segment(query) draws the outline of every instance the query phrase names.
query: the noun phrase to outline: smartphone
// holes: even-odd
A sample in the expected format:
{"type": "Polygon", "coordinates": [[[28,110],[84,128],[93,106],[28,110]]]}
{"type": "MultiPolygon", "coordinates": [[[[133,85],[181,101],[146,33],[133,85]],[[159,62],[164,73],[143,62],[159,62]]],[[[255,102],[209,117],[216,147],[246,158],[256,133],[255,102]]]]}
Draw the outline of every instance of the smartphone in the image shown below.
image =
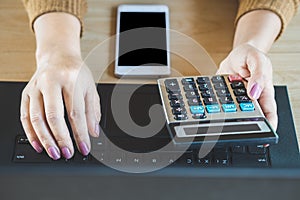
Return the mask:
{"type": "Polygon", "coordinates": [[[129,77],[161,77],[168,76],[170,72],[169,37],[169,8],[165,5],[144,4],[140,5],[130,5],[124,4],[118,6],[117,13],[116,41],[115,64],[115,75],[118,77],[128,76],[129,77]]]}

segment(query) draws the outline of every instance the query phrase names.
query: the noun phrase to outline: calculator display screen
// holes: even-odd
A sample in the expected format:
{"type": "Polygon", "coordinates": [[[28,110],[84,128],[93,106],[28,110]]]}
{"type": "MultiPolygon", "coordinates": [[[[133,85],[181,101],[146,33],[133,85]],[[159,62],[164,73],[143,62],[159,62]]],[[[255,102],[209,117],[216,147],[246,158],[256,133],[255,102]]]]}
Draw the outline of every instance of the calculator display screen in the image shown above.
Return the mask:
{"type": "Polygon", "coordinates": [[[166,16],[164,12],[120,12],[120,24],[119,47],[119,53],[118,66],[168,66],[167,51],[167,46],[166,23],[166,16]]]}
{"type": "Polygon", "coordinates": [[[256,124],[250,124],[244,125],[240,124],[242,125],[235,125],[217,126],[210,126],[198,127],[184,128],[186,135],[204,134],[219,133],[223,133],[240,132],[238,133],[244,132],[255,131],[259,131],[261,130],[259,126],[256,124]]]}

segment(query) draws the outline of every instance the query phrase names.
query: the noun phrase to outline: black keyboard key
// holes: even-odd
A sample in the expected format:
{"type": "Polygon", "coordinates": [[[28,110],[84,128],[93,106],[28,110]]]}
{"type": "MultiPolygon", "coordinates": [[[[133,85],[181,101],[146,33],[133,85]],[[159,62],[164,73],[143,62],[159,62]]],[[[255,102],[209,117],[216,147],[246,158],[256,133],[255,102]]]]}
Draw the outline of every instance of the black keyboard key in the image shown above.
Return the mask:
{"type": "Polygon", "coordinates": [[[203,98],[206,97],[211,97],[215,96],[215,95],[214,91],[210,89],[211,90],[205,90],[201,92],[201,94],[203,98]]]}
{"type": "Polygon", "coordinates": [[[174,119],[177,120],[184,120],[188,119],[188,116],[185,114],[177,114],[179,115],[174,115],[174,119]]]}
{"type": "Polygon", "coordinates": [[[188,84],[183,86],[185,92],[186,91],[193,91],[197,90],[195,84],[188,84]]]}
{"type": "Polygon", "coordinates": [[[186,114],[186,109],[183,107],[175,107],[173,108],[172,109],[172,113],[175,115],[186,114]]]}
{"type": "Polygon", "coordinates": [[[168,79],[164,81],[165,83],[166,89],[168,93],[172,92],[176,92],[180,91],[180,89],[177,79],[168,79]]]}
{"type": "Polygon", "coordinates": [[[170,106],[173,107],[184,107],[184,103],[181,99],[177,99],[177,101],[175,98],[174,100],[170,100],[170,106]]]}
{"type": "Polygon", "coordinates": [[[207,98],[203,98],[204,104],[207,105],[218,104],[217,99],[214,97],[209,97],[207,98]]]}
{"type": "Polygon", "coordinates": [[[211,90],[212,89],[212,85],[209,83],[202,83],[204,84],[199,84],[199,89],[200,91],[211,90]]]}
{"type": "Polygon", "coordinates": [[[169,100],[175,100],[182,99],[183,98],[180,92],[177,92],[173,93],[169,93],[168,96],[169,100]]]}
{"type": "Polygon", "coordinates": [[[232,152],[237,153],[246,153],[246,147],[244,146],[238,145],[236,145],[231,148],[232,152]]]}
{"type": "Polygon", "coordinates": [[[232,154],[232,166],[237,167],[268,167],[269,165],[269,163],[267,157],[264,155],[239,154],[234,154],[236,153],[232,154]]]}
{"type": "Polygon", "coordinates": [[[197,79],[197,83],[200,84],[209,83],[210,81],[209,77],[198,77],[197,79]]]}
{"type": "Polygon", "coordinates": [[[241,88],[245,88],[243,82],[242,81],[238,81],[236,82],[232,82],[231,85],[232,89],[241,88]]]}
{"type": "Polygon", "coordinates": [[[214,87],[216,90],[225,89],[227,88],[227,85],[223,82],[217,82],[219,83],[214,83],[214,87]]]}
{"type": "Polygon", "coordinates": [[[219,97],[224,96],[230,96],[230,93],[228,89],[226,88],[227,89],[222,89],[216,90],[216,92],[219,97]]]}
{"type": "Polygon", "coordinates": [[[234,103],[232,97],[230,96],[225,96],[223,97],[219,97],[219,100],[221,104],[233,104],[234,103]]]}
{"type": "Polygon", "coordinates": [[[237,88],[239,89],[235,89],[233,90],[235,95],[238,96],[246,95],[247,93],[246,89],[244,88],[237,88]]]}
{"type": "Polygon", "coordinates": [[[181,81],[183,85],[190,84],[194,84],[195,82],[194,83],[194,78],[183,78],[181,81]]]}
{"type": "Polygon", "coordinates": [[[218,76],[213,76],[211,79],[211,80],[213,83],[217,83],[221,82],[224,83],[224,77],[222,76],[216,75],[218,76]]]}
{"type": "Polygon", "coordinates": [[[192,114],[193,119],[205,119],[207,116],[206,117],[205,113],[198,113],[196,114],[192,114]]]}
{"type": "Polygon", "coordinates": [[[202,105],[202,104],[199,98],[195,97],[197,98],[192,98],[188,99],[188,105],[191,106],[195,106],[202,105]]]}
{"type": "Polygon", "coordinates": [[[186,94],[186,98],[190,99],[191,98],[199,98],[199,93],[196,91],[187,91],[186,94]]]}
{"type": "Polygon", "coordinates": [[[239,104],[240,103],[246,103],[251,102],[251,100],[248,96],[244,95],[242,96],[237,96],[237,98],[236,98],[239,104]]]}
{"type": "Polygon", "coordinates": [[[267,148],[262,145],[254,145],[256,146],[250,145],[252,146],[248,146],[248,150],[250,154],[258,154],[263,155],[261,154],[266,154],[267,150],[267,148]]]}

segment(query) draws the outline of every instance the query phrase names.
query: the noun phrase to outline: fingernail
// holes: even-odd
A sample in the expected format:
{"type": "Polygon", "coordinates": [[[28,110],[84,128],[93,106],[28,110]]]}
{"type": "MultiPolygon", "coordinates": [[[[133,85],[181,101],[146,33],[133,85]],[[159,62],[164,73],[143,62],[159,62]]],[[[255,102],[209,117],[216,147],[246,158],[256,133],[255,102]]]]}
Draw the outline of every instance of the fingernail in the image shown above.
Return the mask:
{"type": "Polygon", "coordinates": [[[65,147],[64,146],[61,150],[63,155],[66,159],[70,159],[72,156],[71,152],[70,152],[69,148],[65,147]]]}
{"type": "Polygon", "coordinates": [[[32,145],[33,147],[36,151],[36,152],[40,153],[44,150],[43,149],[37,141],[32,141],[32,145]]]}
{"type": "Polygon", "coordinates": [[[95,133],[97,136],[98,137],[100,133],[100,132],[99,128],[100,130],[98,122],[95,127],[95,133]]]}
{"type": "Polygon", "coordinates": [[[87,146],[84,142],[80,142],[82,143],[79,143],[79,148],[82,154],[85,156],[89,154],[89,150],[87,146]]]}
{"type": "Polygon", "coordinates": [[[56,148],[54,147],[49,147],[48,149],[48,153],[49,152],[52,159],[57,160],[60,158],[60,154],[56,148]]]}
{"type": "Polygon", "coordinates": [[[250,91],[250,95],[251,95],[253,99],[258,99],[262,91],[261,86],[260,88],[259,84],[255,83],[252,87],[250,91]]]}

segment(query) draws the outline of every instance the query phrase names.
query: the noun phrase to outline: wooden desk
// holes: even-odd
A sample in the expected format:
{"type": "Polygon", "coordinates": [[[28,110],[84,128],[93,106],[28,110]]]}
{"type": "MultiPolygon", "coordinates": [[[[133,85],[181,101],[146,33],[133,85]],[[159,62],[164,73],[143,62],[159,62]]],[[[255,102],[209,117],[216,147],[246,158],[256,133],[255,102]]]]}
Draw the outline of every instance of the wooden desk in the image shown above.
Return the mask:
{"type": "MultiPolygon", "coordinates": [[[[215,0],[206,1],[204,0],[188,0],[184,1],[180,0],[139,0],[88,0],[89,10],[85,20],[85,31],[82,40],[82,52],[84,57],[97,45],[107,39],[115,33],[115,25],[116,5],[123,3],[157,3],[166,4],[170,7],[171,28],[187,35],[202,45],[208,52],[217,65],[226,57],[231,48],[234,27],[233,25],[237,8],[237,1],[233,0],[229,1],[215,0]]],[[[15,81],[28,81],[35,70],[35,41],[34,36],[29,29],[27,15],[22,5],[21,1],[1,0],[0,7],[0,80],[15,81]]],[[[269,54],[274,67],[274,83],[278,85],[288,85],[289,94],[292,105],[296,129],[300,139],[300,112],[296,112],[300,109],[300,88],[299,83],[300,65],[300,15],[298,14],[292,21],[286,31],[279,40],[273,46],[269,54]]],[[[172,58],[172,67],[184,75],[196,75],[197,71],[194,69],[183,60],[173,55],[172,58]]],[[[113,76],[113,66],[110,65],[101,78],[100,82],[115,82],[119,80],[113,76]]],[[[109,48],[105,54],[101,55],[105,59],[113,54],[113,49],[109,48]]],[[[172,45],[181,45],[179,41],[172,41],[172,45]]],[[[153,80],[135,80],[130,82],[142,81],[153,82],[153,80]]],[[[182,44],[187,52],[189,49],[182,44]]],[[[195,57],[197,52],[193,52],[195,57]]]]}

